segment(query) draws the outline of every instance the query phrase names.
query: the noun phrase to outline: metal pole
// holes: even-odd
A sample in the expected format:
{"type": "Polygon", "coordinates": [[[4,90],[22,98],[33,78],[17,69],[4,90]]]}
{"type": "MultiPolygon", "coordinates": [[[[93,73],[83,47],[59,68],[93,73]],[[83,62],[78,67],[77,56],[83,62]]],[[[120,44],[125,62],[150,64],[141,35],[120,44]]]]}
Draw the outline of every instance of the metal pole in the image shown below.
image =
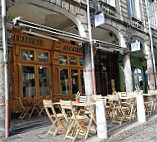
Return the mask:
{"type": "Polygon", "coordinates": [[[6,31],[7,33],[6,28],[6,0],[1,0],[2,14],[2,38],[3,48],[3,52],[4,68],[4,83],[5,99],[5,137],[8,137],[9,135],[9,102],[8,87],[8,53],[7,44],[6,31]]]}
{"type": "Polygon", "coordinates": [[[91,59],[92,69],[92,73],[93,87],[93,93],[96,94],[96,89],[95,74],[94,60],[93,47],[92,37],[91,26],[90,11],[90,9],[89,0],[86,0],[87,4],[87,12],[88,26],[89,39],[89,43],[91,48],[91,59]]]}
{"type": "Polygon", "coordinates": [[[145,0],[147,13],[148,19],[149,32],[150,40],[151,48],[151,52],[153,63],[154,79],[155,79],[155,89],[156,87],[156,75],[155,77],[156,69],[155,62],[154,49],[153,42],[152,33],[150,21],[149,12],[148,10],[150,9],[148,9],[147,0],[145,0]]]}

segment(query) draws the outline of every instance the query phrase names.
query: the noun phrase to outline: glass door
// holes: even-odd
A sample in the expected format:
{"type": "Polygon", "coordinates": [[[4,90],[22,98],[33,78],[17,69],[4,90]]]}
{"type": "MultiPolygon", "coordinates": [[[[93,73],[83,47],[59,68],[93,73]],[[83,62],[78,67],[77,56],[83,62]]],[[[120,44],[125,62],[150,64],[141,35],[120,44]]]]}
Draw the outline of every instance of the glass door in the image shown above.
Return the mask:
{"type": "Polygon", "coordinates": [[[61,95],[62,93],[63,97],[68,97],[66,96],[70,95],[69,79],[69,69],[64,68],[60,68],[60,85],[61,95]]]}
{"type": "Polygon", "coordinates": [[[71,88],[72,94],[76,94],[79,90],[79,82],[78,78],[79,74],[77,69],[71,69],[71,84],[72,90],[71,88]]]}
{"type": "Polygon", "coordinates": [[[50,74],[50,68],[48,67],[43,66],[39,66],[37,67],[38,79],[38,85],[39,91],[38,89],[39,93],[38,93],[40,97],[44,98],[50,96],[52,95],[50,95],[51,93],[51,88],[50,77],[51,79],[50,74]]]}

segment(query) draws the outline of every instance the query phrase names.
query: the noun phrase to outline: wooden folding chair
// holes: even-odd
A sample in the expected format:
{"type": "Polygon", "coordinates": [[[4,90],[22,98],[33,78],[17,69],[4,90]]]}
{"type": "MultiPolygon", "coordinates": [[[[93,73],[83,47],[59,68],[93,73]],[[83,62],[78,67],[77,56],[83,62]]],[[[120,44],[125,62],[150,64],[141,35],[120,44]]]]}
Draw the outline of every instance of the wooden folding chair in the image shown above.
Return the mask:
{"type": "Polygon", "coordinates": [[[60,131],[66,132],[66,128],[63,123],[64,117],[61,113],[59,113],[57,114],[55,110],[54,106],[51,100],[43,100],[43,104],[47,114],[49,118],[52,123],[52,124],[47,134],[52,134],[54,138],[55,135],[56,137],[57,132],[60,131]],[[51,129],[55,128],[53,127],[56,126],[56,129],[54,131],[51,129]],[[51,115],[50,111],[52,111],[53,115],[51,115]]]}
{"type": "Polygon", "coordinates": [[[75,110],[72,105],[72,102],[70,101],[64,101],[60,100],[62,111],[68,125],[68,129],[64,138],[64,141],[67,137],[68,138],[73,140],[73,142],[75,141],[77,136],[79,135],[83,135],[85,139],[86,136],[87,130],[85,123],[87,118],[87,116],[85,115],[78,115],[75,111],[75,110]],[[71,111],[71,115],[70,117],[68,113],[67,115],[67,111],[71,111]]]}
{"type": "Polygon", "coordinates": [[[22,98],[18,97],[20,98],[17,98],[19,102],[21,109],[22,109],[22,113],[20,115],[18,119],[24,119],[26,116],[30,117],[29,111],[31,110],[31,106],[24,104],[24,100],[23,102],[22,98]]]}
{"type": "Polygon", "coordinates": [[[80,96],[80,102],[84,102],[82,103],[86,102],[86,96],[80,96]]]}

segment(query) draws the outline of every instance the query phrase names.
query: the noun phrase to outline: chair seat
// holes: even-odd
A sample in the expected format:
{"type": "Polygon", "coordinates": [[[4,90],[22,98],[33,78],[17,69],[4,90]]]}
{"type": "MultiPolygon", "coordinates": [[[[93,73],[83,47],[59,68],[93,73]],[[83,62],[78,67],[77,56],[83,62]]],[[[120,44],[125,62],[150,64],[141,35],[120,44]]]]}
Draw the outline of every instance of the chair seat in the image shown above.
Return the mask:
{"type": "MultiPolygon", "coordinates": [[[[60,113],[56,114],[58,118],[64,118],[64,115],[60,113]]],[[[53,116],[52,114],[51,116],[55,118],[54,114],[53,116]]]]}
{"type": "Polygon", "coordinates": [[[76,115],[76,118],[79,120],[83,120],[88,118],[86,116],[76,115]]]}

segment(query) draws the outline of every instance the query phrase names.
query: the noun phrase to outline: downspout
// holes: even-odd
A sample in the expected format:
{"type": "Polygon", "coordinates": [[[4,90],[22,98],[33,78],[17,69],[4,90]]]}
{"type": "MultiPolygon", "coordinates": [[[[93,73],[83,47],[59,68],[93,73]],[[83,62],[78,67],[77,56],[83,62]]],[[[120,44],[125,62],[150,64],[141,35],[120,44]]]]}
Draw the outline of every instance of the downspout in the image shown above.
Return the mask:
{"type": "Polygon", "coordinates": [[[155,76],[156,72],[155,59],[154,53],[154,49],[153,42],[152,33],[150,21],[149,13],[148,9],[147,0],[145,0],[146,7],[148,19],[149,32],[150,40],[151,44],[150,42],[151,46],[151,52],[153,63],[153,68],[155,83],[155,90],[157,86],[157,85],[156,82],[157,84],[156,79],[156,74],[155,76]]]}
{"type": "Polygon", "coordinates": [[[93,93],[96,94],[96,89],[95,74],[95,70],[94,61],[93,46],[92,34],[91,29],[91,24],[90,13],[90,9],[89,0],[86,0],[87,4],[87,12],[88,26],[89,39],[89,43],[91,48],[91,59],[92,69],[92,73],[93,87],[93,93]]]}
{"type": "Polygon", "coordinates": [[[8,56],[7,41],[7,37],[6,22],[6,0],[1,0],[2,14],[2,36],[3,52],[4,68],[4,84],[5,100],[5,137],[8,137],[9,135],[9,102],[8,87],[8,56]]]}

